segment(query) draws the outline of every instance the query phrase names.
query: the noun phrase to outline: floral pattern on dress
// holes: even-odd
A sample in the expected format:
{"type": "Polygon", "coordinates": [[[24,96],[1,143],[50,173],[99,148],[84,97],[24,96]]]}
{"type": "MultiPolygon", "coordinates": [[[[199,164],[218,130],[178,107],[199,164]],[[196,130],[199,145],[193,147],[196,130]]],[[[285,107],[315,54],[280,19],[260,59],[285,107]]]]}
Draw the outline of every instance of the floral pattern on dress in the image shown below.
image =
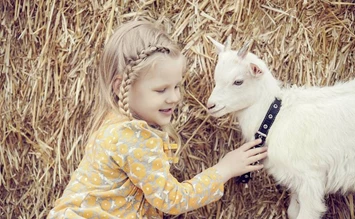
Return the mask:
{"type": "Polygon", "coordinates": [[[55,206],[50,212],[47,218],[123,218],[127,219],[144,218],[163,218],[163,212],[176,215],[198,208],[217,200],[223,195],[223,184],[220,176],[214,168],[210,168],[202,172],[191,179],[180,183],[169,172],[171,159],[164,152],[164,148],[170,148],[167,134],[152,128],[145,122],[140,120],[122,121],[111,116],[106,120],[93,138],[88,143],[83,159],[74,173],[61,198],[55,202],[55,206]]]}

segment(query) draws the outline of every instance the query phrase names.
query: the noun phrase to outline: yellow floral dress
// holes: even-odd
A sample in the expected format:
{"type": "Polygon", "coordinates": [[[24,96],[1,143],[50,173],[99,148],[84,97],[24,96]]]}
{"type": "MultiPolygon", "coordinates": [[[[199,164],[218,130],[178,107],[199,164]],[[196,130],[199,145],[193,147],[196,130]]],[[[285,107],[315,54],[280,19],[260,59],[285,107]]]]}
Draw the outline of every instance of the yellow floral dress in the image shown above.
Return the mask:
{"type": "Polygon", "coordinates": [[[126,219],[145,218],[163,218],[163,212],[176,215],[198,208],[217,200],[223,195],[223,184],[220,176],[214,168],[207,169],[190,180],[180,183],[169,173],[170,165],[169,160],[171,160],[164,151],[164,147],[170,148],[167,134],[151,128],[146,122],[138,120],[126,121],[119,119],[111,114],[97,131],[96,136],[89,141],[82,161],[73,175],[61,198],[55,202],[55,206],[48,215],[48,219],[53,218],[122,218],[126,219]]]}

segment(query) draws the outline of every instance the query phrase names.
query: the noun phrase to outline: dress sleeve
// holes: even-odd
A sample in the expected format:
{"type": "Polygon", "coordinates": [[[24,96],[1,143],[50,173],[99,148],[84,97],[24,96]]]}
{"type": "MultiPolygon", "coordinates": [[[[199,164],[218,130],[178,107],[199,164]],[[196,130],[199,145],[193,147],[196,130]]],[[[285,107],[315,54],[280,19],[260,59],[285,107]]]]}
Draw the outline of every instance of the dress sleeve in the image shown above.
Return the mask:
{"type": "Polygon", "coordinates": [[[130,179],[136,186],[142,190],[147,201],[153,206],[161,211],[170,214],[180,214],[201,207],[217,200],[223,196],[224,186],[220,176],[214,167],[207,169],[189,180],[180,183],[171,174],[169,170],[170,166],[167,155],[163,152],[163,142],[161,138],[149,129],[147,124],[141,123],[135,123],[131,122],[124,125],[117,133],[120,139],[116,145],[119,153],[111,157],[127,174],[130,179]]]}

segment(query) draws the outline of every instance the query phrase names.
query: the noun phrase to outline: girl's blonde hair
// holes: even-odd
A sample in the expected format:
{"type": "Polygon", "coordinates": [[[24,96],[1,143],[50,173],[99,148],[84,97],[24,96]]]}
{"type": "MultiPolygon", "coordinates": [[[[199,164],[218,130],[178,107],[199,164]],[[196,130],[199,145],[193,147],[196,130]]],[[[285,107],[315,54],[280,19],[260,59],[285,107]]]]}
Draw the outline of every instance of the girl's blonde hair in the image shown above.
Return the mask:
{"type": "MultiPolygon", "coordinates": [[[[151,68],[158,59],[156,57],[164,57],[168,56],[172,58],[176,58],[182,56],[180,48],[169,38],[167,34],[155,25],[146,21],[130,21],[120,26],[114,32],[108,41],[104,48],[98,70],[99,94],[96,105],[96,111],[94,117],[94,122],[92,127],[91,134],[100,126],[104,118],[110,111],[114,111],[131,119],[133,118],[128,105],[128,93],[132,85],[139,75],[139,73],[151,68]],[[120,90],[117,95],[114,91],[113,84],[117,77],[121,78],[120,90]]],[[[172,126],[168,125],[167,127],[160,127],[180,146],[180,137],[172,126]]]]}

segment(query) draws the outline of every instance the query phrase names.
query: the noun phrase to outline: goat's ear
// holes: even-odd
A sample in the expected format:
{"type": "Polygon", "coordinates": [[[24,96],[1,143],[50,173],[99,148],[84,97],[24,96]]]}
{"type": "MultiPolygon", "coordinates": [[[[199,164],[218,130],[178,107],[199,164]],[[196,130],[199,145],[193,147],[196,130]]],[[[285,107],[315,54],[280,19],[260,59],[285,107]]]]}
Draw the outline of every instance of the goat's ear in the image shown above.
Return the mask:
{"type": "Polygon", "coordinates": [[[227,38],[224,44],[225,48],[224,46],[224,51],[228,51],[231,50],[231,33],[227,38]]]}
{"type": "Polygon", "coordinates": [[[237,55],[241,58],[244,59],[248,52],[249,51],[250,41],[246,43],[245,43],[242,48],[238,51],[237,55]]]}
{"type": "Polygon", "coordinates": [[[253,63],[250,63],[251,73],[253,76],[257,77],[263,74],[262,70],[259,68],[259,66],[253,63]]]}
{"type": "Polygon", "coordinates": [[[218,42],[209,36],[206,37],[214,44],[214,45],[216,49],[217,54],[219,54],[224,51],[225,51],[225,46],[222,44],[218,42]]]}

